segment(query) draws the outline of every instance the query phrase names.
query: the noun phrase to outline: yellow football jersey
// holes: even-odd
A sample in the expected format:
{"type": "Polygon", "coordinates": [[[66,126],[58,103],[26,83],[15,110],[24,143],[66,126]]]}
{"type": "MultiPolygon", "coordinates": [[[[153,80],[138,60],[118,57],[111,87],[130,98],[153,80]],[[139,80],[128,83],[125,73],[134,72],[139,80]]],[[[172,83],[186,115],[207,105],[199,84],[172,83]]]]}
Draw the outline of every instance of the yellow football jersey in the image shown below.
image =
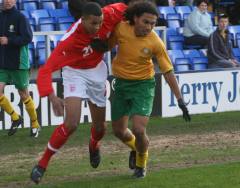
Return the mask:
{"type": "Polygon", "coordinates": [[[131,80],[140,80],[149,79],[153,77],[155,73],[154,70],[154,66],[152,61],[152,57],[155,56],[157,59],[161,72],[164,73],[169,71],[173,69],[171,61],[168,55],[164,44],[158,35],[153,31],[145,37],[136,37],[134,31],[134,27],[127,22],[120,22],[116,27],[109,41],[111,46],[117,45],[117,54],[114,58],[112,63],[112,67],[113,75],[119,78],[131,80]]]}

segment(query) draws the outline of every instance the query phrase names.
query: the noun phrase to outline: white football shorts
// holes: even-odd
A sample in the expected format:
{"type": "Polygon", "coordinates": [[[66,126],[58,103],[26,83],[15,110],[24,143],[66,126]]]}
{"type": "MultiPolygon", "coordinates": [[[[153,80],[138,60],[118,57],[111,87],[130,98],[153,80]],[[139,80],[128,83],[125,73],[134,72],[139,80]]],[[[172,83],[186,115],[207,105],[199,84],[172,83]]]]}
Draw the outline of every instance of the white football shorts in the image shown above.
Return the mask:
{"type": "Polygon", "coordinates": [[[68,66],[64,67],[62,72],[64,91],[64,98],[71,97],[78,97],[84,99],[90,100],[93,104],[95,104],[99,107],[105,107],[106,105],[106,90],[107,68],[106,63],[102,61],[102,62],[98,64],[95,68],[87,69],[75,69],[68,66]]]}

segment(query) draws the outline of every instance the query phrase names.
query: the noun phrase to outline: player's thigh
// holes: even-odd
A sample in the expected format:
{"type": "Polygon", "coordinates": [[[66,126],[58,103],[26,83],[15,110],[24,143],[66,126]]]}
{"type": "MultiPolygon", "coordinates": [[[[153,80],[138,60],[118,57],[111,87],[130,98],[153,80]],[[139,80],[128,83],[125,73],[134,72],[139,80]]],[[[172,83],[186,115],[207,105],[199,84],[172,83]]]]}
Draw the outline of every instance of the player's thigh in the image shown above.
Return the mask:
{"type": "Polygon", "coordinates": [[[100,107],[95,104],[94,104],[90,101],[88,102],[92,118],[93,123],[101,122],[105,122],[106,107],[100,107]]]}
{"type": "Polygon", "coordinates": [[[128,127],[129,116],[125,116],[127,115],[123,116],[117,120],[112,121],[112,128],[114,133],[123,133],[128,127]]]}
{"type": "Polygon", "coordinates": [[[82,101],[81,98],[77,97],[67,97],[64,102],[65,104],[65,121],[64,121],[67,127],[75,127],[79,124],[80,120],[81,112],[81,105],[82,101]]]}
{"type": "Polygon", "coordinates": [[[24,90],[28,88],[29,82],[29,70],[14,70],[12,71],[11,72],[11,76],[12,82],[18,90],[24,90]]]}
{"type": "Polygon", "coordinates": [[[153,79],[149,79],[151,80],[140,81],[139,84],[136,85],[134,89],[135,91],[135,93],[133,93],[131,111],[131,116],[135,115],[146,116],[150,116],[150,115],[152,111],[153,103],[155,92],[155,80],[153,79]]]}

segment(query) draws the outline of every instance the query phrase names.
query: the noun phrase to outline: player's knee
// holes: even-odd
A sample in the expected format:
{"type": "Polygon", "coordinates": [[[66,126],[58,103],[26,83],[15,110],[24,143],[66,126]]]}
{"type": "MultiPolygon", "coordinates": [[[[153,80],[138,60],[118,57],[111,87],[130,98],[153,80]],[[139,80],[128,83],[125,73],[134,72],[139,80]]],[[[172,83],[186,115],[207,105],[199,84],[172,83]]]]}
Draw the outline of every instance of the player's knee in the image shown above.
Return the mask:
{"type": "Polygon", "coordinates": [[[69,132],[70,133],[72,133],[76,131],[78,124],[77,122],[71,121],[65,121],[65,125],[69,132]]]}
{"type": "Polygon", "coordinates": [[[124,134],[124,130],[121,129],[115,126],[112,127],[113,133],[116,137],[121,139],[122,138],[124,134]]]}
{"type": "Polygon", "coordinates": [[[97,132],[105,132],[107,128],[107,123],[105,122],[97,122],[92,125],[95,127],[95,128],[97,132]]]}
{"type": "Polygon", "coordinates": [[[142,138],[142,137],[146,136],[146,131],[145,127],[137,127],[132,130],[132,131],[134,135],[138,138],[142,138]]]}

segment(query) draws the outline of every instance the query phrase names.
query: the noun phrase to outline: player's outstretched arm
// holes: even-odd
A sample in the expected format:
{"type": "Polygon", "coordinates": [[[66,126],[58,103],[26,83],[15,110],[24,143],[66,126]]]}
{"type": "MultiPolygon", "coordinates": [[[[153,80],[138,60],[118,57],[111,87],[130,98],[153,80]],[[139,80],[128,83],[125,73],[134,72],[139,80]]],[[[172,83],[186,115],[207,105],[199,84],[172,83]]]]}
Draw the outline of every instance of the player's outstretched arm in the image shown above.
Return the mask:
{"type": "Polygon", "coordinates": [[[191,121],[191,116],[190,118],[189,112],[186,105],[183,100],[182,97],[182,96],[179,89],[176,78],[173,72],[171,71],[170,71],[166,73],[165,72],[164,77],[168,84],[178,101],[178,105],[180,109],[181,109],[183,113],[183,117],[185,120],[186,121],[191,121]]]}

